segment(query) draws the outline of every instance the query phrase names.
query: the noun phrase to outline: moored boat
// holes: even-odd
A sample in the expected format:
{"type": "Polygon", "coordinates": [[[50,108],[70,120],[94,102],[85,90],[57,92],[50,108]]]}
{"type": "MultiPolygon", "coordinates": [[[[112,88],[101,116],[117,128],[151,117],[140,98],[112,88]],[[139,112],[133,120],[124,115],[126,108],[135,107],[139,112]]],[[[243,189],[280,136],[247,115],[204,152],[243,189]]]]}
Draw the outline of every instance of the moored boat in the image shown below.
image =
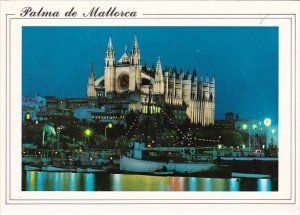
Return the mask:
{"type": "Polygon", "coordinates": [[[232,177],[235,178],[269,178],[272,176],[268,174],[262,174],[250,173],[246,173],[232,172],[232,177]]]}
{"type": "Polygon", "coordinates": [[[108,171],[106,169],[92,168],[87,168],[85,172],[88,173],[104,173],[108,171]]]}
{"type": "Polygon", "coordinates": [[[162,162],[156,161],[142,160],[134,158],[131,158],[123,155],[120,159],[120,170],[123,171],[129,172],[146,173],[151,173],[156,174],[165,172],[170,173],[170,172],[175,173],[184,173],[182,174],[198,173],[208,171],[217,165],[212,162],[198,162],[180,163],[162,162]],[[160,171],[158,170],[163,170],[161,169],[166,169],[166,171],[160,171]]]}
{"type": "Polygon", "coordinates": [[[54,166],[49,165],[49,166],[42,167],[42,170],[48,172],[73,172],[76,170],[71,168],[66,167],[62,167],[54,166]]]}
{"type": "Polygon", "coordinates": [[[146,173],[158,175],[186,174],[206,172],[216,167],[216,164],[211,161],[192,161],[184,160],[182,154],[177,154],[181,159],[179,162],[167,156],[162,158],[152,158],[148,155],[157,153],[160,154],[175,154],[179,149],[173,147],[165,148],[146,148],[143,143],[136,142],[132,145],[133,149],[126,155],[122,155],[120,158],[120,170],[125,172],[146,173]],[[152,153],[146,153],[150,151],[152,153]]]}
{"type": "Polygon", "coordinates": [[[24,168],[25,171],[39,171],[43,168],[35,166],[31,166],[25,165],[24,168]]]}

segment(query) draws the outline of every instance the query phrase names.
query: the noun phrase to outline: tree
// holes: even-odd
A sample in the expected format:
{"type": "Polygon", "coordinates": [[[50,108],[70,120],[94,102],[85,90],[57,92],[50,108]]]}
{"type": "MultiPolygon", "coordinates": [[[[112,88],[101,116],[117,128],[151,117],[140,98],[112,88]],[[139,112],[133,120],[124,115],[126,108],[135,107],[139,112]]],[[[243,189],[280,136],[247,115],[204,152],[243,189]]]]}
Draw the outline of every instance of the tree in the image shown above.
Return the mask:
{"type": "Polygon", "coordinates": [[[229,147],[231,146],[235,147],[236,146],[240,146],[242,144],[243,140],[241,133],[237,131],[231,130],[227,130],[223,129],[225,130],[221,130],[220,134],[221,138],[221,144],[222,144],[229,147]]]}

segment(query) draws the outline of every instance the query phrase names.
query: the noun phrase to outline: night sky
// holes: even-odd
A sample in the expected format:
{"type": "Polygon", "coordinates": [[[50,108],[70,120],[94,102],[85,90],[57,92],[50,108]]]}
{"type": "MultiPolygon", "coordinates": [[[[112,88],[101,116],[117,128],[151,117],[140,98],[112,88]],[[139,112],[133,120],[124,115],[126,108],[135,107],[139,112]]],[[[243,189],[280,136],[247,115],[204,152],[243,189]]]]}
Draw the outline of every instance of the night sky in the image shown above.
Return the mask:
{"type": "Polygon", "coordinates": [[[223,119],[226,112],[239,113],[241,119],[252,118],[261,120],[269,116],[275,124],[278,119],[278,27],[273,27],[23,27],[22,32],[22,96],[33,96],[36,92],[44,96],[52,95],[62,98],[85,97],[90,63],[94,63],[97,78],[103,74],[104,56],[109,36],[111,35],[117,61],[124,52],[126,44],[131,51],[134,34],[137,36],[141,53],[142,66],[146,60],[148,66],[155,65],[158,57],[160,57],[163,68],[176,66],[179,71],[181,67],[185,70],[196,68],[198,75],[198,80],[207,74],[216,76],[216,119],[223,119]]]}

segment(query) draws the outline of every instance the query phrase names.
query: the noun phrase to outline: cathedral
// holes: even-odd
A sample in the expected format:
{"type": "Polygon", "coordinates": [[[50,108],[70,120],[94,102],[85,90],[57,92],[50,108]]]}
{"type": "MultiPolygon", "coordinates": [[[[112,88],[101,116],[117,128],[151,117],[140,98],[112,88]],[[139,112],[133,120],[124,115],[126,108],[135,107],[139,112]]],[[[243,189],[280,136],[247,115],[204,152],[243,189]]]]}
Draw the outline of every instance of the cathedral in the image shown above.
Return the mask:
{"type": "Polygon", "coordinates": [[[91,100],[96,98],[106,104],[110,104],[110,109],[117,109],[111,104],[118,104],[118,106],[126,104],[124,111],[128,110],[139,111],[145,113],[149,111],[152,113],[159,113],[162,105],[168,105],[176,111],[182,110],[191,123],[206,126],[214,124],[215,112],[215,77],[210,78],[207,74],[204,80],[198,80],[196,70],[184,72],[182,68],[179,72],[175,67],[162,69],[162,64],[159,57],[155,66],[149,67],[141,65],[141,54],[136,36],[133,41],[132,49],[129,53],[126,47],[125,52],[117,62],[114,52],[112,38],[109,38],[104,60],[104,75],[98,78],[95,77],[95,72],[92,64],[90,68],[87,89],[87,95],[91,100]]]}

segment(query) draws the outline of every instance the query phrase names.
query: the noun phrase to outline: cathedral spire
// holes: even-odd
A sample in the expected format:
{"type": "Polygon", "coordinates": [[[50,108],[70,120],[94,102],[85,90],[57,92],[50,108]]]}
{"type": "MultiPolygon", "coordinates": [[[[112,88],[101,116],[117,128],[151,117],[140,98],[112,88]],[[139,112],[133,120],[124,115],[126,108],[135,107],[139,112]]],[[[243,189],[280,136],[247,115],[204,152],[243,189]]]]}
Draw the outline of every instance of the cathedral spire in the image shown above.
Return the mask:
{"type": "Polygon", "coordinates": [[[212,80],[213,85],[215,82],[215,75],[214,73],[212,80]]]}
{"type": "Polygon", "coordinates": [[[95,79],[95,76],[93,63],[90,64],[89,78],[94,79],[95,79]]]}
{"type": "Polygon", "coordinates": [[[193,69],[192,78],[193,80],[197,80],[197,73],[195,68],[193,69]]]}
{"type": "Polygon", "coordinates": [[[164,92],[164,81],[163,77],[161,61],[160,62],[160,58],[159,56],[157,62],[156,66],[154,82],[154,86],[153,90],[155,94],[163,94],[164,92]]]}
{"type": "Polygon", "coordinates": [[[105,61],[105,65],[106,67],[113,66],[115,63],[115,59],[113,47],[112,43],[112,39],[110,35],[107,48],[106,52],[105,61]]]}
{"type": "Polygon", "coordinates": [[[134,36],[133,49],[137,50],[135,49],[139,49],[138,45],[137,36],[136,35],[134,36]]]}
{"type": "Polygon", "coordinates": [[[107,52],[113,52],[113,50],[112,39],[110,35],[108,43],[107,52]]]}
{"type": "Polygon", "coordinates": [[[131,52],[131,64],[134,65],[140,65],[140,52],[138,44],[138,41],[136,36],[135,34],[133,44],[131,52]]]}
{"type": "Polygon", "coordinates": [[[162,72],[162,69],[161,64],[160,57],[158,57],[156,68],[156,72],[162,72]]]}
{"type": "Polygon", "coordinates": [[[95,77],[93,63],[90,64],[89,75],[87,89],[87,96],[90,97],[96,97],[95,84],[95,77]]]}

